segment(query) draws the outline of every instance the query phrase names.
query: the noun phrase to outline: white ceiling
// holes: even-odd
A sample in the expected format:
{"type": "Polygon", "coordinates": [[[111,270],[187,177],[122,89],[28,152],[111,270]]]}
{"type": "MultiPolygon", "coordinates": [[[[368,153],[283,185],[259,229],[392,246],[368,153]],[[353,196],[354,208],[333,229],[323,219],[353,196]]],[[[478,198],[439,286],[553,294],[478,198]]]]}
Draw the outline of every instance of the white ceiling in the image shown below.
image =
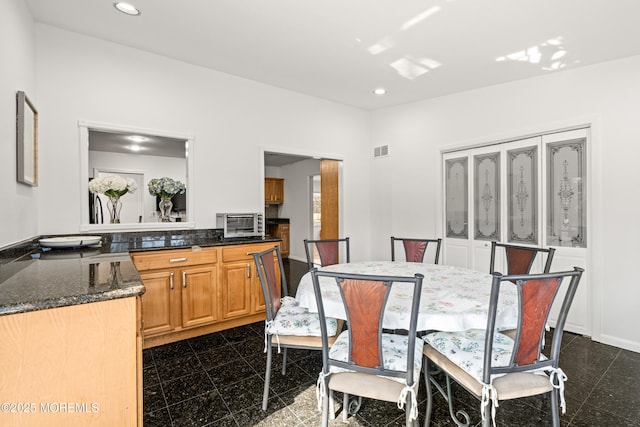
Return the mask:
{"type": "Polygon", "coordinates": [[[113,7],[113,0],[26,0],[36,21],[155,53],[271,85],[366,109],[375,109],[555,72],[619,58],[640,54],[640,1],[636,0],[217,0],[128,0],[142,11],[142,16],[133,17],[122,14],[113,7]],[[389,91],[384,97],[372,95],[373,89],[382,86],[389,91]]]}

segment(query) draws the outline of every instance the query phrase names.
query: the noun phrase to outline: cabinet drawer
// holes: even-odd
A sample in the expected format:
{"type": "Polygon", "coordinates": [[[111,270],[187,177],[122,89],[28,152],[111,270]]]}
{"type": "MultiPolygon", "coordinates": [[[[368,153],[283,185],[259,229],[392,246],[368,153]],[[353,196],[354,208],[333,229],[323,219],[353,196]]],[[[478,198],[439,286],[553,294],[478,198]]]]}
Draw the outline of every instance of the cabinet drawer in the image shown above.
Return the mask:
{"type": "Polygon", "coordinates": [[[262,243],[260,244],[254,244],[240,245],[229,247],[225,247],[221,249],[222,253],[222,262],[228,262],[246,260],[246,261],[253,260],[252,254],[255,252],[260,252],[266,250],[275,246],[277,246],[277,243],[262,243]]]}
{"type": "Polygon", "coordinates": [[[217,263],[218,248],[204,248],[199,250],[187,249],[182,250],[160,251],[149,253],[136,253],[132,254],[132,258],[137,270],[141,271],[170,268],[203,264],[217,263]]]}

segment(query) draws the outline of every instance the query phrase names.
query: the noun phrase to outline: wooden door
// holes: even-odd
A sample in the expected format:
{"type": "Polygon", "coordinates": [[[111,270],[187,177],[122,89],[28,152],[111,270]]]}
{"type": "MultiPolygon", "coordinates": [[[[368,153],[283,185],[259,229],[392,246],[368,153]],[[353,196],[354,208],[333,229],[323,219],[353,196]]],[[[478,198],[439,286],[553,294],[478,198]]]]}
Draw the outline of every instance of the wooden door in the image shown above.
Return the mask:
{"type": "Polygon", "coordinates": [[[321,183],[321,222],[320,239],[334,239],[339,238],[339,161],[335,160],[325,160],[320,161],[321,183]]]}

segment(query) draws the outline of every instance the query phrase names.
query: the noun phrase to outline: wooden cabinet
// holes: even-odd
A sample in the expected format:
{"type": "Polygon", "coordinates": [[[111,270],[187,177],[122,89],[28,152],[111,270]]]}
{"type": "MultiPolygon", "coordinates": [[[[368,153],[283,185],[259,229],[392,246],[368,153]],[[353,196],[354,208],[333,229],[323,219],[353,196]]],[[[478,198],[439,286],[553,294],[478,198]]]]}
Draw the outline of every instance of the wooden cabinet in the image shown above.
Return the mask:
{"type": "Polygon", "coordinates": [[[265,178],[265,203],[272,204],[280,204],[284,202],[284,179],[278,178],[265,178]]]}
{"type": "Polygon", "coordinates": [[[251,311],[251,293],[252,289],[251,284],[254,268],[248,259],[244,261],[230,262],[224,263],[222,267],[222,286],[223,290],[222,311],[222,317],[226,319],[249,315],[251,311]]]}
{"type": "Polygon", "coordinates": [[[146,289],[142,297],[142,328],[145,348],[151,347],[251,323],[265,319],[266,308],[252,253],[263,251],[279,243],[269,242],[232,245],[206,248],[197,250],[186,249],[133,253],[132,258],[146,289]]]}
{"type": "Polygon", "coordinates": [[[252,253],[263,251],[272,247],[278,243],[261,243],[257,244],[240,245],[221,248],[222,269],[223,273],[221,282],[223,298],[222,311],[222,318],[231,318],[264,313],[266,309],[264,298],[252,253]]]}
{"type": "Polygon", "coordinates": [[[170,334],[200,326],[211,324],[219,320],[217,248],[199,248],[199,250],[186,249],[182,250],[157,251],[145,253],[134,253],[132,257],[146,290],[142,297],[142,318],[145,347],[173,341],[170,334]],[[160,337],[153,341],[152,337],[160,337]]]}
{"type": "Polygon", "coordinates": [[[142,350],[139,338],[139,297],[128,297],[116,299],[0,316],[0,360],[0,401],[15,404],[0,414],[0,425],[8,426],[142,426],[142,350]]]}
{"type": "Polygon", "coordinates": [[[205,266],[194,268],[186,268],[181,270],[182,297],[181,312],[182,316],[181,323],[184,328],[202,325],[212,323],[218,320],[218,312],[217,303],[218,299],[217,278],[217,266],[205,266]]]}
{"type": "Polygon", "coordinates": [[[175,329],[175,316],[173,313],[176,306],[174,287],[174,271],[161,271],[157,272],[141,272],[140,276],[146,289],[143,295],[144,314],[143,329],[144,336],[148,336],[170,332],[175,329]]]}
{"type": "Polygon", "coordinates": [[[282,239],[280,246],[281,256],[284,258],[288,258],[290,250],[290,224],[278,224],[275,229],[274,237],[282,239]]]}

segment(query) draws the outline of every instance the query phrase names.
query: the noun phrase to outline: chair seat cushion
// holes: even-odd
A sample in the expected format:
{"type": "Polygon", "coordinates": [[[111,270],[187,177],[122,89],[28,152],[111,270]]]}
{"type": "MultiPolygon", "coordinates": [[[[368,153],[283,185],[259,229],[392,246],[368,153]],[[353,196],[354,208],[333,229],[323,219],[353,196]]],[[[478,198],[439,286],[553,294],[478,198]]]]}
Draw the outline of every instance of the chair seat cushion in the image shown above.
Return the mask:
{"type": "MultiPolygon", "coordinates": [[[[310,336],[321,336],[320,322],[318,314],[309,312],[306,308],[300,307],[297,301],[291,301],[289,300],[281,306],[272,322],[268,325],[267,330],[268,334],[277,335],[310,336]]],[[[336,335],[337,331],[337,320],[334,318],[326,318],[328,336],[336,335]]]]}
{"type": "MultiPolygon", "coordinates": [[[[407,346],[408,337],[405,335],[382,333],[382,343],[383,367],[388,370],[403,371],[407,371],[407,346]]],[[[329,358],[335,360],[346,362],[349,360],[349,331],[345,330],[339,335],[329,352],[329,358]]],[[[416,345],[414,351],[414,370],[413,375],[414,381],[420,378],[420,373],[422,365],[422,354],[424,342],[421,338],[416,338],[416,345]]],[[[347,372],[350,370],[334,366],[331,366],[330,373],[347,372]]],[[[400,382],[404,382],[406,378],[384,377],[400,382]]]]}
{"type": "MultiPolygon", "coordinates": [[[[471,329],[466,331],[456,332],[434,332],[427,334],[424,338],[428,344],[481,383],[483,382],[485,334],[487,332],[483,329],[471,329]]],[[[499,332],[495,332],[494,337],[492,355],[493,353],[492,367],[496,367],[509,366],[514,346],[514,340],[499,332]]],[[[498,376],[494,374],[494,378],[498,376]]]]}

